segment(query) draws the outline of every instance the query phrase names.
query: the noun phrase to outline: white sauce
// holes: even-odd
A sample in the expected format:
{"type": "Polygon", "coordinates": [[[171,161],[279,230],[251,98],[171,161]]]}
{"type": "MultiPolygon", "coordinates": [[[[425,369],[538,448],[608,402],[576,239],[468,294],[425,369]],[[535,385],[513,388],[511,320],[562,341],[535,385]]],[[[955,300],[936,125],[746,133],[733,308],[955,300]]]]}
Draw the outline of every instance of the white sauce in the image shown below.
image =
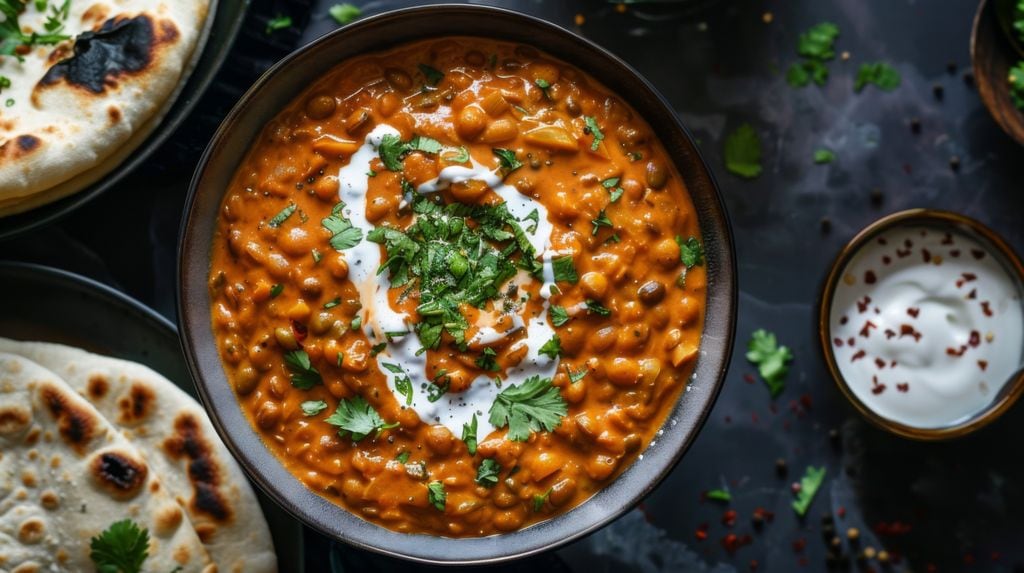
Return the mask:
{"type": "MultiPolygon", "coordinates": [[[[375,227],[366,220],[366,199],[371,161],[378,156],[378,146],[386,134],[399,135],[398,131],[387,125],[379,125],[367,135],[365,142],[339,171],[340,199],[346,204],[344,215],[365,234],[357,246],[345,251],[350,270],[349,277],[360,292],[362,325],[371,345],[386,341],[387,347],[376,356],[379,371],[388,378],[388,385],[400,405],[406,405],[406,397],[396,389],[396,380],[408,375],[412,383],[413,397],[411,405],[423,422],[444,424],[456,437],[461,437],[463,428],[476,414],[478,440],[483,441],[495,428],[488,422],[488,411],[501,389],[488,377],[480,376],[462,393],[449,392],[435,402],[428,401],[427,389],[434,383],[427,376],[425,354],[415,355],[422,345],[413,330],[414,318],[392,309],[388,297],[390,282],[387,273],[377,274],[382,258],[382,247],[364,238],[375,227]],[[404,374],[394,373],[384,367],[385,363],[401,366],[404,374]],[[409,332],[403,336],[392,335],[389,340],[385,333],[409,332]]],[[[545,300],[544,312],[528,321],[518,314],[512,314],[513,328],[500,333],[489,326],[482,326],[470,343],[485,345],[492,344],[526,327],[527,337],[512,346],[510,351],[526,345],[527,353],[521,363],[507,370],[501,385],[520,384],[532,375],[551,377],[557,372],[558,360],[539,354],[539,348],[556,334],[547,321],[547,299],[554,281],[550,257],[558,255],[549,251],[552,228],[545,207],[504,182],[497,170],[492,170],[471,159],[472,167],[450,166],[443,169],[437,178],[419,186],[418,193],[436,192],[456,183],[474,180],[483,182],[505,201],[511,214],[524,221],[522,225],[527,230],[533,222],[524,220],[536,209],[539,216],[537,227],[528,237],[536,252],[543,254],[545,284],[540,289],[545,300]]],[[[509,281],[520,284],[534,279],[522,272],[509,281]]]]}
{"type": "Polygon", "coordinates": [[[962,422],[986,408],[1021,365],[1024,351],[1024,313],[1017,283],[997,259],[976,241],[962,234],[924,227],[902,227],[890,231],[864,245],[843,271],[832,302],[830,318],[830,340],[839,371],[860,401],[883,417],[915,428],[942,428],[962,422]]]}

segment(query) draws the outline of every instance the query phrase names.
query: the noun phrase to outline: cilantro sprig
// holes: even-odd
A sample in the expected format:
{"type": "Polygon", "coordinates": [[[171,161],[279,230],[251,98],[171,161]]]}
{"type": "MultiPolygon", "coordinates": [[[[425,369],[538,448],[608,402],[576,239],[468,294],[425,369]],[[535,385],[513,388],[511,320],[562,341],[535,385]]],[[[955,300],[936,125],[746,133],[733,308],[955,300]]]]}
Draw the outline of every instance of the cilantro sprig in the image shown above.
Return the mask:
{"type": "Polygon", "coordinates": [[[835,24],[828,22],[823,22],[814,26],[800,36],[797,51],[804,59],[791,65],[787,71],[786,80],[792,87],[805,87],[812,81],[817,85],[821,86],[825,84],[829,76],[829,70],[824,64],[835,57],[834,44],[839,35],[839,29],[835,24]]]}
{"type": "Polygon", "coordinates": [[[884,91],[893,91],[901,84],[901,77],[899,72],[889,65],[883,62],[876,62],[861,64],[858,70],[854,86],[854,91],[860,93],[867,85],[874,85],[884,91]]]}
{"type": "MultiPolygon", "coordinates": [[[[1010,87],[1010,95],[1015,106],[1019,109],[1024,110],[1024,59],[1010,69],[1008,78],[1010,87]]],[[[1019,22],[1024,24],[1024,19],[1019,22]]]]}
{"type": "Polygon", "coordinates": [[[478,429],[478,422],[476,414],[474,414],[470,422],[463,425],[462,440],[465,444],[468,452],[471,456],[476,454],[478,443],[478,439],[477,435],[478,429]]]}
{"type": "Polygon", "coordinates": [[[142,570],[142,566],[148,556],[149,535],[147,529],[141,528],[133,520],[125,519],[113,523],[105,530],[90,540],[90,558],[95,565],[98,573],[138,573],[142,570]]]}
{"type": "Polygon", "coordinates": [[[770,333],[763,329],[758,329],[752,335],[746,355],[747,360],[758,366],[759,373],[768,387],[773,398],[778,396],[783,390],[785,386],[784,381],[785,377],[788,372],[788,364],[793,358],[792,352],[785,346],[778,345],[775,334],[770,333]]]}
{"type": "Polygon", "coordinates": [[[812,466],[808,466],[800,483],[800,488],[795,499],[791,505],[795,512],[800,516],[804,516],[809,508],[811,503],[824,481],[826,473],[826,467],[816,468],[812,466]]]}
{"type": "Polygon", "coordinates": [[[357,442],[363,439],[371,433],[378,433],[384,430],[400,426],[397,422],[391,423],[386,423],[375,409],[362,396],[355,396],[354,398],[341,400],[335,412],[324,420],[329,424],[337,426],[339,435],[343,437],[350,435],[352,440],[357,442]]]}
{"type": "Polygon", "coordinates": [[[499,393],[489,412],[489,422],[496,428],[508,427],[508,439],[515,441],[526,441],[532,432],[552,431],[560,425],[562,419],[567,413],[567,405],[558,388],[552,385],[552,379],[532,376],[518,386],[510,385],[499,393]]]}

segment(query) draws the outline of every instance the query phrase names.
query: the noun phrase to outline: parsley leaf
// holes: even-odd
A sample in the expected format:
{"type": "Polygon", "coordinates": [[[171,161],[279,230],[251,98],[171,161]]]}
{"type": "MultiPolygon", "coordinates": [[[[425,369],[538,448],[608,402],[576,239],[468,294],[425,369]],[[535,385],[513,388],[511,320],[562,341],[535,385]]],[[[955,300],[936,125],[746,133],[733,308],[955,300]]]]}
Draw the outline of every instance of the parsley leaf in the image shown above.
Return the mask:
{"type": "Polygon", "coordinates": [[[475,455],[478,445],[477,441],[478,421],[475,413],[469,423],[463,425],[462,435],[461,439],[466,445],[469,455],[475,455]]]}
{"type": "Polygon", "coordinates": [[[532,500],[532,508],[534,513],[540,512],[543,508],[549,497],[552,491],[553,490],[549,488],[544,494],[534,494],[532,500]]]}
{"type": "Polygon", "coordinates": [[[597,217],[591,221],[593,226],[592,231],[592,235],[596,235],[601,227],[612,227],[613,225],[612,221],[608,217],[605,211],[605,209],[601,209],[597,217]]]}
{"type": "Polygon", "coordinates": [[[804,516],[824,480],[826,473],[826,468],[823,466],[819,468],[808,466],[800,483],[801,487],[796,499],[791,504],[796,513],[800,516],[804,516]]]}
{"type": "Polygon", "coordinates": [[[788,362],[794,358],[791,352],[786,346],[778,346],[775,335],[759,328],[754,332],[748,345],[747,360],[757,365],[760,374],[768,387],[773,398],[778,396],[784,389],[784,379],[788,371],[788,362]]]}
{"type": "Polygon", "coordinates": [[[351,435],[352,440],[358,442],[371,433],[378,433],[384,430],[397,427],[398,423],[385,423],[377,411],[362,397],[357,395],[353,398],[340,400],[336,411],[324,421],[330,424],[339,427],[338,434],[343,437],[351,435]]]}
{"type": "Polygon", "coordinates": [[[444,511],[446,504],[446,494],[443,483],[439,481],[433,481],[428,484],[428,502],[432,505],[439,511],[444,511]]]}
{"type": "Polygon", "coordinates": [[[321,375],[316,368],[312,366],[310,358],[306,352],[302,350],[295,350],[289,352],[284,355],[285,364],[290,373],[291,384],[295,387],[304,390],[309,389],[323,382],[321,375]]]}
{"type": "Polygon", "coordinates": [[[290,217],[294,214],[297,208],[294,203],[291,203],[283,209],[268,221],[269,226],[273,228],[278,228],[282,224],[290,217]]]}
{"type": "Polygon", "coordinates": [[[344,25],[353,22],[363,14],[360,8],[350,3],[342,3],[331,6],[328,10],[330,16],[341,25],[344,25]]]}
{"type": "Polygon", "coordinates": [[[551,379],[532,376],[518,386],[510,385],[499,393],[489,412],[489,422],[496,428],[508,427],[508,439],[515,441],[526,441],[532,432],[552,431],[561,424],[561,420],[567,413],[567,406],[558,389],[552,385],[551,379]]]}
{"type": "Polygon", "coordinates": [[[561,353],[560,339],[558,335],[556,334],[543,345],[541,347],[538,352],[551,358],[551,359],[555,359],[559,357],[561,353]]]}
{"type": "Polygon", "coordinates": [[[574,284],[578,282],[578,275],[574,263],[572,255],[567,255],[552,260],[553,273],[555,281],[567,282],[574,284]]]}
{"type": "Polygon", "coordinates": [[[585,127],[586,125],[585,131],[589,132],[593,137],[593,141],[591,145],[591,151],[598,151],[601,142],[605,137],[600,128],[595,118],[591,116],[584,116],[585,127]]]}
{"type": "Polygon", "coordinates": [[[344,203],[338,203],[332,210],[332,214],[321,221],[322,226],[332,233],[330,241],[331,247],[338,251],[349,249],[356,246],[363,238],[363,231],[352,225],[351,221],[343,216],[342,211],[344,207],[344,203]]]}
{"type": "Polygon", "coordinates": [[[491,458],[483,459],[477,470],[477,475],[474,481],[481,486],[488,488],[494,487],[498,482],[501,469],[500,464],[491,458]]]}
{"type": "Polygon", "coordinates": [[[292,26],[293,22],[290,16],[279,15],[267,21],[265,30],[265,34],[270,35],[274,32],[279,30],[288,28],[292,26]]]}
{"type": "Polygon", "coordinates": [[[831,150],[824,148],[815,150],[813,157],[816,164],[825,164],[830,163],[834,161],[836,157],[834,153],[831,150]]]}
{"type": "Polygon", "coordinates": [[[553,326],[559,327],[567,323],[570,319],[566,310],[564,307],[557,305],[552,305],[549,309],[549,316],[551,319],[553,326]]]}
{"type": "Polygon", "coordinates": [[[839,34],[839,29],[835,24],[828,22],[823,22],[810,28],[807,32],[800,35],[798,46],[798,52],[801,56],[821,60],[829,60],[835,57],[834,43],[839,34]]]}
{"type": "Polygon", "coordinates": [[[510,173],[523,166],[523,164],[516,158],[516,154],[514,150],[498,148],[493,148],[492,153],[498,157],[500,166],[506,176],[510,173]]]}
{"type": "Polygon", "coordinates": [[[599,302],[591,299],[590,299],[585,300],[585,305],[588,313],[607,317],[611,315],[611,310],[605,307],[599,302]]]}
{"type": "MultiPolygon", "coordinates": [[[[1018,109],[1024,110],[1024,61],[1020,61],[1015,66],[1010,69],[1008,77],[1011,97],[1014,104],[1018,109]]],[[[1024,20],[1020,20],[1017,24],[1024,24],[1024,20]]]]}
{"type": "Polygon", "coordinates": [[[749,124],[743,124],[726,138],[724,146],[724,156],[727,170],[736,175],[749,179],[756,178],[762,172],[761,159],[761,142],[754,128],[749,124]]]}
{"type": "Polygon", "coordinates": [[[690,237],[684,241],[681,236],[676,235],[675,239],[680,249],[680,258],[687,269],[704,264],[704,252],[701,243],[694,237],[690,237]]]}
{"type": "Polygon", "coordinates": [[[139,573],[145,560],[148,556],[149,534],[147,529],[142,529],[133,520],[125,519],[113,523],[105,530],[90,540],[90,558],[95,565],[98,573],[139,573]]]}
{"type": "Polygon", "coordinates": [[[328,404],[323,400],[312,400],[308,401],[304,401],[299,405],[305,416],[315,416],[328,408],[328,404]]]}
{"type": "Polygon", "coordinates": [[[401,140],[398,136],[391,134],[386,134],[381,138],[381,142],[378,148],[378,153],[385,167],[389,170],[397,172],[402,170],[402,159],[404,155],[408,151],[406,143],[401,140]]]}
{"type": "Polygon", "coordinates": [[[724,489],[713,489],[705,492],[705,498],[708,499],[718,501],[731,501],[731,495],[729,491],[724,489]]]}
{"type": "Polygon", "coordinates": [[[426,64],[418,64],[418,68],[431,86],[436,86],[444,77],[444,73],[426,64]]]}
{"type": "Polygon", "coordinates": [[[497,372],[501,370],[495,359],[497,354],[491,347],[485,347],[480,355],[475,361],[476,366],[486,371],[493,372],[497,372]]]}
{"type": "Polygon", "coordinates": [[[901,83],[901,77],[898,71],[887,64],[882,62],[877,62],[873,63],[864,63],[859,67],[854,86],[854,91],[860,93],[867,85],[872,84],[884,91],[891,91],[896,89],[901,83]]]}

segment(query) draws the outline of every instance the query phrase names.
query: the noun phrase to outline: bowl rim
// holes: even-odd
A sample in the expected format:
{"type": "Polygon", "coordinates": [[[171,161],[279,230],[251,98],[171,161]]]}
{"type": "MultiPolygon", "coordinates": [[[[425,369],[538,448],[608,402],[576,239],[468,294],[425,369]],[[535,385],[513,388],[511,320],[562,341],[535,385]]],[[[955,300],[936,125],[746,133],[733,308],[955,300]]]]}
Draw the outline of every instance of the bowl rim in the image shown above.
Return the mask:
{"type": "MultiPolygon", "coordinates": [[[[218,128],[199,161],[188,191],[179,233],[176,299],[184,354],[200,397],[221,437],[251,478],[266,494],[303,523],[332,538],[372,551],[425,564],[472,565],[503,562],[543,552],[587,535],[629,510],[663,480],[692,444],[711,411],[727,375],[735,337],[738,300],[737,266],[732,228],[721,191],[707,162],[670,104],[646,79],[617,56],[557,25],[519,12],[485,5],[437,4],[398,9],[368,17],[329,33],[288,55],[268,70],[241,97],[218,128]],[[596,69],[597,65],[573,64],[608,86],[609,82],[601,78],[617,74],[633,83],[625,91],[642,96],[650,115],[665,116],[667,125],[652,125],[694,197],[693,182],[699,183],[703,204],[694,203],[706,249],[708,280],[705,320],[697,366],[647,450],[608,484],[581,504],[546,521],[509,533],[479,538],[453,538],[422,534],[398,533],[364,519],[301,484],[266,446],[243,414],[224,374],[222,362],[215,347],[198,348],[197,338],[206,338],[210,329],[209,305],[191,304],[208,300],[209,251],[212,237],[194,230],[198,200],[218,147],[265,90],[296,62],[342,43],[347,35],[409,19],[424,25],[402,40],[374,40],[374,47],[358,53],[371,53],[418,40],[454,35],[425,23],[455,14],[468,18],[511,21],[516,24],[493,39],[517,42],[527,28],[536,36],[535,47],[565,62],[569,59],[552,46],[568,43],[612,71],[596,69]],[[674,151],[662,134],[673,134],[672,142],[682,147],[674,151]],[[242,425],[229,430],[230,421],[242,425]],[[699,372],[708,374],[695,383],[699,372]]],[[[233,175],[246,154],[241,153],[229,169],[233,175]]],[[[457,35],[483,37],[479,30],[467,30],[457,35]]],[[[621,96],[635,108],[640,109],[635,97],[621,96]]],[[[306,87],[290,88],[292,100],[306,87]]],[[[335,67],[345,59],[337,58],[327,69],[335,67]]],[[[216,218],[217,210],[204,215],[216,218]]],[[[223,188],[217,194],[219,206],[223,188]]]]}
{"type": "Polygon", "coordinates": [[[840,371],[832,347],[830,324],[831,307],[838,282],[847,266],[865,244],[887,230],[910,224],[919,224],[951,228],[980,239],[996,250],[998,257],[1012,268],[1006,270],[1015,272],[1019,289],[1024,293],[1024,265],[1010,245],[991,228],[977,220],[959,213],[927,208],[914,208],[886,215],[866,226],[842,247],[831,266],[823,287],[818,310],[819,344],[829,372],[840,391],[858,412],[877,427],[902,437],[919,441],[942,441],[966,436],[992,423],[1011,407],[1024,391],[1024,370],[1018,371],[1013,379],[1006,382],[998,397],[983,409],[960,423],[937,428],[922,428],[901,423],[878,414],[857,397],[840,371]]]}

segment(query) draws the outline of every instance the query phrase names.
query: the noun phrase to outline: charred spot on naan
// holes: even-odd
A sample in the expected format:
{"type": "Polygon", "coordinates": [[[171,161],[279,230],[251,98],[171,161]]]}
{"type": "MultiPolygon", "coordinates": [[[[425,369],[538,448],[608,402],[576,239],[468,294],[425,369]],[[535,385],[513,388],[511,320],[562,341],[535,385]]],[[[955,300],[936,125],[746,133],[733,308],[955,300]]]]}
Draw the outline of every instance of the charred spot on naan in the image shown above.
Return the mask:
{"type": "Polygon", "coordinates": [[[41,148],[43,142],[37,137],[30,134],[22,134],[7,140],[0,144],[0,161],[7,160],[19,160],[31,154],[41,148]]]}
{"type": "Polygon", "coordinates": [[[148,469],[144,463],[123,452],[109,450],[96,456],[90,464],[90,474],[100,487],[117,499],[125,499],[133,497],[140,492],[146,480],[148,469]]]}
{"type": "Polygon", "coordinates": [[[28,408],[22,405],[13,405],[0,408],[0,436],[4,436],[11,435],[22,432],[28,427],[32,419],[32,413],[28,408]]]}
{"type": "Polygon", "coordinates": [[[64,441],[80,454],[84,452],[87,445],[97,433],[98,423],[91,412],[74,403],[73,398],[56,386],[45,384],[40,389],[40,396],[50,415],[57,421],[58,430],[64,441]]]}
{"type": "Polygon", "coordinates": [[[218,487],[221,482],[221,469],[213,454],[213,448],[210,443],[203,435],[201,425],[191,413],[183,413],[176,418],[174,424],[174,435],[165,440],[163,446],[168,455],[176,459],[187,458],[189,479],[193,487],[194,494],[190,504],[193,511],[202,512],[220,522],[229,521],[232,517],[232,511],[227,500],[218,487]]]}
{"type": "Polygon", "coordinates": [[[109,383],[105,376],[101,374],[94,374],[89,379],[87,383],[87,392],[89,397],[95,400],[101,399],[105,396],[109,389],[109,383]]]}
{"type": "Polygon", "coordinates": [[[38,83],[32,97],[36,99],[39,90],[61,83],[84,89],[96,94],[102,94],[109,87],[116,87],[118,77],[143,73],[153,67],[161,45],[177,43],[181,34],[172,22],[164,20],[155,21],[151,15],[142,14],[134,17],[118,16],[106,20],[98,30],[84,32],[76,38],[72,56],[53,65],[38,83]]]}
{"type": "Polygon", "coordinates": [[[120,411],[119,421],[123,424],[129,424],[144,420],[152,411],[156,398],[154,392],[146,386],[138,382],[134,382],[131,386],[128,395],[121,398],[118,403],[120,411]]]}

